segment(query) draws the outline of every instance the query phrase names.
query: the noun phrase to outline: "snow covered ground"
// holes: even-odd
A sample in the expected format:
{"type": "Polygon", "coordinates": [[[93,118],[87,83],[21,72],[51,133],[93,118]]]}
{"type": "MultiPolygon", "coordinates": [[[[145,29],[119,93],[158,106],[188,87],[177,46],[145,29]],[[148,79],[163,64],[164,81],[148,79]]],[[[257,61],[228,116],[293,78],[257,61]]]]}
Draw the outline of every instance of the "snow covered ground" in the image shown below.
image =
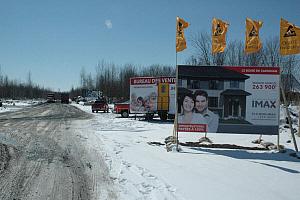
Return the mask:
{"type": "MultiPolygon", "coordinates": [[[[111,176],[119,189],[120,199],[180,199],[184,200],[213,199],[231,200],[235,199],[264,200],[299,199],[300,195],[299,185],[300,181],[300,159],[289,155],[294,149],[293,142],[287,143],[291,138],[289,130],[283,127],[285,121],[282,108],[280,132],[280,144],[285,146],[287,153],[279,153],[275,151],[255,151],[182,147],[182,152],[167,152],[164,146],[153,146],[146,143],[154,141],[164,143],[164,139],[172,134],[173,126],[172,122],[163,122],[156,120],[149,122],[131,118],[122,118],[118,115],[113,113],[94,113],[95,118],[85,121],[82,125],[84,133],[91,148],[97,148],[105,157],[106,162],[111,172],[111,176]]],[[[258,146],[250,142],[258,138],[258,135],[216,134],[209,134],[208,137],[215,143],[223,143],[250,146],[258,146]]],[[[204,134],[181,133],[179,137],[180,141],[197,141],[204,134]]],[[[264,141],[276,143],[277,136],[262,136],[264,141]]],[[[91,107],[75,104],[73,105],[91,114],[91,107]]],[[[295,113],[299,113],[298,107],[292,107],[295,113]]],[[[294,123],[298,120],[298,116],[293,116],[294,123]]],[[[297,144],[300,145],[300,138],[296,136],[297,144]]],[[[298,131],[297,122],[294,127],[298,131]]]]}
{"type": "Polygon", "coordinates": [[[25,107],[26,107],[38,104],[42,102],[42,100],[3,100],[3,104],[1,108],[0,106],[0,113],[2,112],[6,112],[19,110],[25,107]]]}
{"type": "MultiPolygon", "coordinates": [[[[103,155],[111,173],[111,177],[114,181],[119,192],[119,196],[121,200],[146,199],[165,199],[169,200],[177,199],[182,200],[215,199],[230,200],[235,199],[264,200],[299,199],[300,193],[299,187],[300,181],[300,159],[289,155],[294,148],[292,140],[289,129],[284,127],[285,123],[284,109],[281,108],[280,144],[286,148],[286,153],[280,153],[276,151],[260,151],[217,149],[182,147],[182,152],[167,152],[164,146],[149,145],[148,142],[157,142],[164,143],[164,139],[172,134],[173,128],[172,122],[163,122],[156,120],[149,122],[132,118],[122,118],[118,115],[113,113],[91,113],[91,107],[77,104],[73,105],[95,116],[93,119],[79,121],[81,129],[79,131],[83,141],[91,150],[103,155]]],[[[208,136],[214,143],[233,144],[247,146],[259,146],[250,142],[260,137],[256,135],[220,134],[209,134],[208,136]]],[[[38,101],[8,101],[0,108],[0,112],[12,111],[36,104],[38,101]]],[[[195,142],[204,134],[180,133],[180,142],[189,141],[195,142]]],[[[289,107],[295,115],[292,116],[294,127],[298,131],[299,107],[289,107]]],[[[264,141],[277,143],[277,136],[262,136],[264,141]]],[[[296,136],[298,146],[300,146],[300,137],[296,136]]]]}

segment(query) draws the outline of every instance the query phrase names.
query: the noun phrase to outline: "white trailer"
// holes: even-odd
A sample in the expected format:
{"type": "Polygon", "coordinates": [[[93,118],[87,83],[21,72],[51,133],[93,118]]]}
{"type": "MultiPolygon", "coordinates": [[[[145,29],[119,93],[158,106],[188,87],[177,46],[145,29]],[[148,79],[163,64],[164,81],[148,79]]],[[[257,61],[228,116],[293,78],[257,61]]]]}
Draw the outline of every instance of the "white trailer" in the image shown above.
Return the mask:
{"type": "Polygon", "coordinates": [[[167,118],[171,118],[175,116],[175,104],[176,92],[175,83],[176,77],[135,77],[130,79],[130,113],[141,113],[145,114],[149,117],[153,117],[154,114],[158,114],[162,120],[166,120],[167,118]]]}

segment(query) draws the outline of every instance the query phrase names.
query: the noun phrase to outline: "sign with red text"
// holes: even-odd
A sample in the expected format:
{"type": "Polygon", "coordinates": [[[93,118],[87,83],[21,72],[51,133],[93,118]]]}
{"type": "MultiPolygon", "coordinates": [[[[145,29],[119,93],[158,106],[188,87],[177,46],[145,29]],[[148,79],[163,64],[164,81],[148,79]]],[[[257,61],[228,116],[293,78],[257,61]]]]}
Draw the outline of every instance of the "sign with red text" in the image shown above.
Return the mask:
{"type": "Polygon", "coordinates": [[[170,114],[175,114],[175,95],[176,91],[175,87],[175,83],[176,77],[135,77],[130,79],[130,113],[155,113],[159,110],[158,105],[160,103],[160,99],[164,99],[158,96],[163,93],[158,91],[160,83],[161,83],[165,86],[166,83],[168,91],[164,91],[164,87],[161,87],[164,95],[166,95],[166,99],[167,107],[167,112],[170,114]]]}
{"type": "Polygon", "coordinates": [[[245,80],[245,91],[249,92],[251,95],[247,96],[246,101],[246,110],[249,112],[246,112],[246,120],[251,123],[257,125],[272,125],[279,126],[279,114],[280,96],[279,89],[280,69],[272,67],[228,67],[226,68],[232,70],[248,75],[249,79],[245,80]]]}
{"type": "Polygon", "coordinates": [[[178,65],[178,74],[178,130],[185,132],[196,132],[193,130],[200,130],[192,127],[195,125],[207,126],[202,132],[206,132],[261,134],[278,134],[279,121],[280,89],[279,83],[280,75],[280,69],[277,67],[258,67],[208,66],[196,66],[178,65]],[[193,125],[188,128],[187,124],[193,125]]]}
{"type": "Polygon", "coordinates": [[[208,126],[205,124],[187,124],[179,123],[178,130],[180,132],[205,132],[207,131],[206,127],[208,126]]]}

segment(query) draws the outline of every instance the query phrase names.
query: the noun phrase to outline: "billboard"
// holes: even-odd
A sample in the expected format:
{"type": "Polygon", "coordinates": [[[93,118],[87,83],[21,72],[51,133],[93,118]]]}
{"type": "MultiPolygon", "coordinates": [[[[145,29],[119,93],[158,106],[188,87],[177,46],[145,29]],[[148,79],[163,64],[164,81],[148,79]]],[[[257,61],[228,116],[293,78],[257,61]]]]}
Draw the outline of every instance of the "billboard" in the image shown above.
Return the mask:
{"type": "Polygon", "coordinates": [[[102,92],[100,91],[86,89],[82,89],[82,97],[86,98],[87,101],[93,101],[102,97],[102,92]]]}
{"type": "Polygon", "coordinates": [[[175,114],[175,96],[176,98],[175,91],[176,93],[175,87],[175,83],[176,77],[135,77],[130,79],[130,113],[154,113],[158,111],[165,111],[171,114],[175,114]]]}
{"type": "Polygon", "coordinates": [[[185,132],[240,133],[267,134],[271,135],[278,134],[279,118],[279,111],[280,97],[279,88],[280,69],[276,67],[252,67],[212,66],[195,66],[179,65],[178,70],[178,131],[185,132]]]}

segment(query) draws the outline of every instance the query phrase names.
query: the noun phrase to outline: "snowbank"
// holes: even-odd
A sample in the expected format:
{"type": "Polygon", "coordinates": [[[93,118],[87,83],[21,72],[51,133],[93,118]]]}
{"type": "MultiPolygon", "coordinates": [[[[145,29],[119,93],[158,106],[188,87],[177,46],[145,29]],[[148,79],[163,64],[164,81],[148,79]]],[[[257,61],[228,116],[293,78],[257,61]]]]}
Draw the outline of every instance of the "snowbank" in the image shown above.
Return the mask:
{"type": "Polygon", "coordinates": [[[12,111],[16,111],[21,109],[25,107],[31,106],[39,104],[43,102],[43,100],[2,100],[3,105],[0,108],[0,113],[12,111]]]}

